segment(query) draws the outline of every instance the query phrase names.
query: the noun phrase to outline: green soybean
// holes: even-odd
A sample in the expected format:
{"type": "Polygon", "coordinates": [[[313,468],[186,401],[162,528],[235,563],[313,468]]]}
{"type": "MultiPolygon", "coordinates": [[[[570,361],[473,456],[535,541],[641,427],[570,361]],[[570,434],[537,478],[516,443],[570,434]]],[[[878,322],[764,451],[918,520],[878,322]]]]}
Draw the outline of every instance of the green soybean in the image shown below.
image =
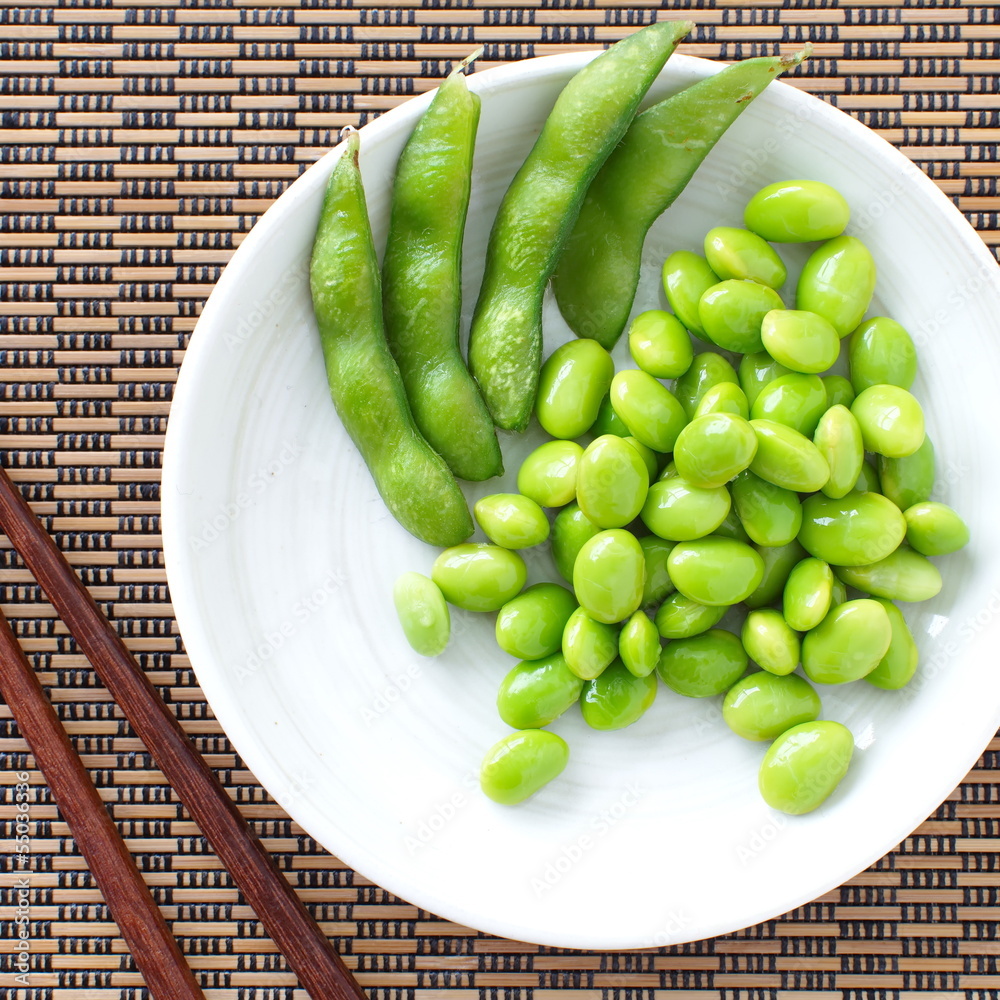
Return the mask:
{"type": "MultiPolygon", "coordinates": [[[[549,656],[561,648],[563,634],[567,621],[578,605],[575,598],[566,588],[553,583],[543,582],[530,587],[503,605],[498,614],[495,627],[496,641],[503,651],[520,659],[533,660],[549,656]]],[[[533,728],[526,724],[516,728],[533,728]]]]}
{"type": "Polygon", "coordinates": [[[733,605],[747,598],[760,583],[764,573],[764,563],[760,556],[752,547],[731,539],[712,536],[706,538],[680,543],[675,547],[668,560],[670,574],[678,591],[693,600],[706,605],[733,605]]]}
{"type": "Polygon", "coordinates": [[[405,572],[398,577],[394,585],[393,598],[398,619],[408,643],[419,655],[431,657],[439,655],[447,646],[450,636],[450,612],[440,588],[430,578],[415,572],[405,572]]]}
{"type": "Polygon", "coordinates": [[[581,711],[585,722],[593,729],[606,731],[622,729],[636,722],[649,708],[655,699],[658,684],[655,676],[633,674],[619,661],[615,661],[598,677],[585,683],[580,699],[581,711]]]}
{"type": "Polygon", "coordinates": [[[847,587],[835,574],[832,588],[830,609],[838,607],[846,602],[848,598],[847,587]]]}
{"type": "Polygon", "coordinates": [[[748,280],[724,280],[709,289],[703,294],[698,307],[700,321],[705,337],[723,349],[744,353],[762,351],[761,327],[765,315],[772,310],[785,308],[780,296],[773,288],[748,280]]]}
{"type": "Polygon", "coordinates": [[[879,473],[871,462],[866,458],[862,463],[860,472],[857,483],[855,488],[860,492],[875,492],[882,493],[891,499],[886,491],[883,491],[879,473]]]}
{"type": "Polygon", "coordinates": [[[646,677],[655,670],[661,648],[659,632],[651,619],[642,611],[636,611],[623,626],[619,635],[619,657],[630,673],[638,677],[646,677]]]}
{"type": "Polygon", "coordinates": [[[700,634],[714,627],[722,618],[727,610],[727,606],[712,606],[704,605],[690,599],[679,593],[673,593],[659,608],[655,616],[655,623],[658,633],[663,637],[669,639],[685,638],[700,634]]]}
{"type": "Polygon", "coordinates": [[[722,710],[724,721],[738,735],[748,740],[757,741],[773,740],[792,727],[815,720],[821,711],[820,697],[807,681],[793,673],[784,676],[762,671],[737,681],[724,697],[722,710]]]}
{"type": "Polygon", "coordinates": [[[902,510],[929,499],[934,486],[936,475],[936,462],[934,446],[930,438],[926,435],[923,442],[914,454],[900,458],[878,457],[878,477],[881,491],[902,510]]]}
{"type": "Polygon", "coordinates": [[[716,413],[695,418],[680,431],[674,446],[674,459],[679,475],[694,486],[708,489],[723,486],[749,466],[757,450],[757,438],[748,421],[737,415],[726,413],[716,413]]]}
{"type": "Polygon", "coordinates": [[[643,552],[645,568],[645,579],[642,598],[642,607],[649,607],[662,601],[675,590],[669,575],[668,560],[674,544],[653,534],[638,539],[643,552]]]}
{"type": "Polygon", "coordinates": [[[850,209],[842,195],[829,185],[813,180],[787,180],[773,183],[761,189],[750,200],[745,209],[744,220],[747,228],[772,242],[787,243],[811,242],[830,239],[843,233],[850,218],[850,209]]]}
{"type": "Polygon", "coordinates": [[[807,632],[821,623],[830,611],[833,599],[834,575],[828,563],[814,557],[810,557],[799,562],[793,569],[788,578],[783,591],[782,612],[784,619],[791,628],[801,632],[807,632]]]}
{"type": "Polygon", "coordinates": [[[517,475],[517,486],[520,493],[535,501],[540,507],[561,507],[575,499],[579,464],[584,452],[583,448],[574,441],[555,440],[544,443],[528,455],[522,463],[517,475]]]}
{"type": "Polygon", "coordinates": [[[643,522],[658,537],[672,541],[685,541],[703,537],[712,533],[723,521],[730,509],[731,499],[726,487],[701,488],[692,485],[678,475],[654,483],[649,489],[640,515],[643,522]]]}
{"type": "Polygon", "coordinates": [[[631,436],[626,436],[621,439],[626,442],[636,450],[646,467],[648,479],[650,483],[656,480],[659,470],[659,458],[657,453],[631,436]]]}
{"type": "Polygon", "coordinates": [[[492,800],[503,805],[517,804],[535,794],[564,770],[569,758],[569,747],[561,737],[546,730],[528,729],[510,734],[499,741],[487,752],[480,769],[480,783],[482,791],[492,800]]]}
{"type": "Polygon", "coordinates": [[[732,507],[723,522],[712,533],[725,537],[734,539],[749,544],[751,540],[744,527],[734,507],[732,507]]]}
{"type": "Polygon", "coordinates": [[[707,233],[704,243],[705,256],[709,264],[721,280],[733,279],[752,280],[778,290],[787,279],[787,269],[776,251],[762,238],[749,230],[731,227],[715,227],[707,233]]]}
{"type": "Polygon", "coordinates": [[[690,337],[684,326],[676,316],[663,310],[650,310],[637,315],[630,325],[628,340],[630,353],[638,368],[657,378],[664,379],[677,378],[685,373],[693,360],[693,350],[690,337]]]}
{"type": "Polygon", "coordinates": [[[674,393],[686,414],[688,419],[692,418],[700,402],[709,389],[723,382],[741,384],[736,372],[727,360],[715,352],[703,352],[695,356],[687,372],[679,378],[675,386],[674,393]]]}
{"type": "Polygon", "coordinates": [[[813,492],[822,488],[829,479],[829,465],[811,440],[792,428],[768,419],[754,419],[750,421],[758,438],[758,449],[749,470],[762,479],[781,487],[799,492],[813,492]]]}
{"type": "Polygon", "coordinates": [[[847,728],[837,722],[817,721],[796,726],[779,736],[765,754],[759,774],[759,789],[766,803],[775,809],[793,815],[801,815],[814,810],[831,795],[847,772],[853,753],[853,736],[847,728]]]}
{"type": "Polygon", "coordinates": [[[672,451],[677,437],[687,420],[684,409],[676,397],[657,379],[645,372],[633,369],[617,373],[612,381],[611,394],[612,405],[628,429],[630,435],[657,452],[668,453],[672,451]]]}
{"type": "Polygon", "coordinates": [[[698,306],[702,295],[709,288],[717,284],[720,280],[703,256],[687,251],[676,251],[667,257],[662,269],[662,282],[668,302],[673,312],[686,329],[699,336],[704,335],[699,315],[698,306]]]}
{"type": "Polygon", "coordinates": [[[449,603],[470,611],[496,611],[520,592],[526,581],[527,571],[523,559],[513,551],[493,545],[477,543],[465,543],[444,550],[433,563],[431,577],[449,603]]]}
{"type": "Polygon", "coordinates": [[[615,434],[619,436],[629,436],[628,428],[614,410],[609,393],[602,401],[598,411],[598,415],[590,429],[591,433],[597,436],[605,434],[615,434]]]}
{"type": "Polygon", "coordinates": [[[915,346],[908,332],[897,322],[887,317],[874,317],[863,322],[850,336],[849,359],[852,384],[856,394],[873,385],[886,384],[895,385],[907,390],[911,387],[917,373],[917,358],[915,346]]]}
{"type": "Polygon", "coordinates": [[[863,566],[879,561],[895,550],[901,544],[906,532],[906,522],[898,508],[881,494],[870,492],[863,493],[854,491],[839,499],[833,499],[817,493],[803,503],[803,522],[798,539],[810,554],[832,565],[847,566],[863,566]]]}
{"type": "Polygon", "coordinates": [[[856,395],[851,382],[843,376],[835,375],[826,375],[821,377],[827,393],[828,407],[832,407],[836,405],[842,405],[849,409],[856,395]]]}
{"type": "Polygon", "coordinates": [[[905,686],[915,674],[919,660],[919,653],[915,642],[902,613],[891,601],[876,598],[877,603],[883,606],[888,615],[892,630],[892,636],[888,650],[875,669],[866,676],[865,680],[877,688],[888,690],[897,690],[905,686]]]}
{"type": "Polygon", "coordinates": [[[924,501],[908,508],[903,512],[906,523],[906,539],[909,545],[918,552],[926,556],[939,556],[954,552],[962,548],[968,543],[970,536],[969,529],[957,512],[943,503],[928,501],[924,501]]]}
{"type": "Polygon", "coordinates": [[[515,549],[528,548],[539,544],[549,538],[550,526],[543,510],[535,501],[524,495],[507,493],[489,495],[478,500],[474,506],[475,519],[491,541],[505,548],[515,549]]]}
{"type": "Polygon", "coordinates": [[[845,405],[836,404],[827,409],[820,419],[813,436],[814,443],[829,466],[831,476],[821,490],[828,497],[837,500],[856,488],[864,463],[864,448],[861,430],[857,420],[845,405]]]}
{"type": "Polygon", "coordinates": [[[807,554],[798,541],[794,540],[787,545],[781,546],[756,546],[756,550],[764,565],[764,571],[761,581],[752,593],[745,598],[744,602],[750,609],[757,609],[773,603],[778,599],[794,566],[807,554]]]}
{"type": "Polygon", "coordinates": [[[921,554],[904,546],[900,546],[885,558],[866,566],[834,566],[834,571],[843,583],[872,595],[894,601],[913,602],[928,600],[939,593],[943,582],[938,568],[921,554]]]}
{"type": "Polygon", "coordinates": [[[601,532],[585,543],[577,557],[574,567],[573,584],[578,601],[590,616],[601,622],[608,623],[620,622],[640,608],[643,590],[645,567],[643,552],[636,538],[629,532],[622,529],[609,529],[601,532]]]}
{"type": "Polygon", "coordinates": [[[551,532],[551,551],[558,571],[565,580],[572,582],[573,567],[577,556],[584,543],[599,533],[601,529],[589,520],[576,503],[571,503],[558,512],[554,520],[551,532]]]}
{"type": "Polygon", "coordinates": [[[564,630],[562,648],[563,654],[571,671],[582,679],[587,680],[596,677],[614,660],[618,653],[618,631],[614,626],[594,620],[581,606],[571,615],[564,630]]]}
{"type": "Polygon", "coordinates": [[[735,478],[730,486],[733,504],[742,525],[751,540],[759,545],[772,546],[786,545],[797,537],[802,523],[802,505],[796,492],[780,487],[761,479],[749,471],[745,471],[735,478]]]}
{"type": "Polygon", "coordinates": [[[851,333],[861,321],[871,301],[876,281],[876,267],[870,253],[861,241],[852,236],[839,236],[825,243],[809,257],[801,273],[797,288],[797,304],[799,308],[816,313],[825,318],[837,331],[841,339],[851,333]]]}
{"type": "Polygon", "coordinates": [[[741,417],[745,420],[749,420],[749,405],[745,394],[739,385],[729,382],[722,382],[708,389],[702,396],[694,412],[694,418],[716,413],[729,413],[741,417]]]}
{"type": "Polygon", "coordinates": [[[840,339],[838,333],[826,319],[810,311],[777,309],[767,313],[762,322],[761,335],[764,348],[775,360],[795,372],[813,374],[825,371],[835,363],[840,354],[840,339]]]}
{"type": "Polygon", "coordinates": [[[541,368],[536,403],[536,414],[541,425],[552,437],[564,439],[576,438],[585,433],[595,422],[603,398],[608,394],[614,373],[614,363],[607,351],[594,340],[580,339],[558,346],[541,368]]]}
{"type": "Polygon", "coordinates": [[[771,674],[783,676],[792,673],[800,661],[800,640],[798,635],[786,622],[780,613],[774,609],[762,608],[750,611],[743,623],[741,639],[749,658],[771,674]]]}
{"type": "Polygon", "coordinates": [[[925,428],[923,412],[918,401],[906,390],[892,385],[874,385],[861,391],[850,408],[861,429],[865,449],[890,458],[901,458],[911,455],[918,450],[925,437],[925,428]]]}
{"type": "Polygon", "coordinates": [[[827,408],[827,397],[825,387],[818,376],[793,373],[775,378],[762,388],[751,408],[751,418],[771,420],[791,428],[811,438],[820,419],[827,408]]]}
{"type": "Polygon", "coordinates": [[[759,351],[749,354],[745,354],[740,363],[738,381],[748,401],[748,405],[752,407],[763,388],[776,378],[789,374],[791,370],[775,361],[766,351],[759,351]]]}
{"type": "Polygon", "coordinates": [[[748,665],[747,655],[738,637],[725,630],[712,629],[701,634],[668,642],[660,656],[657,672],[666,685],[679,694],[689,697],[711,697],[725,692],[742,676],[748,665]]]}
{"type": "Polygon", "coordinates": [[[892,636],[891,623],[884,607],[872,599],[850,600],[832,610],[823,621],[804,636],[802,642],[802,666],[807,677],[817,683],[838,684],[861,679],[874,670],[888,650],[892,636]]]}
{"type": "Polygon", "coordinates": [[[638,451],[622,438],[614,435],[604,435],[593,441],[585,450],[579,462],[576,487],[577,502],[586,517],[601,528],[621,527],[633,521],[643,507],[648,490],[649,476],[646,466],[638,451]]]}
{"type": "Polygon", "coordinates": [[[501,682],[497,697],[497,706],[501,720],[515,729],[540,729],[555,720],[580,699],[584,681],[570,670],[562,654],[556,653],[543,658],[523,661],[515,665],[501,682]]]}

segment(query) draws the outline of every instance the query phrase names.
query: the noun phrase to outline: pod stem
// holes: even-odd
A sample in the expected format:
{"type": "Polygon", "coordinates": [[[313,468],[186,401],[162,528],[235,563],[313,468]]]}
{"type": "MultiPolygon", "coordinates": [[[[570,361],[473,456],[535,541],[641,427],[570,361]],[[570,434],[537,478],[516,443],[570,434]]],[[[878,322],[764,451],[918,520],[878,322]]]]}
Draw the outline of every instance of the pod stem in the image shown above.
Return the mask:
{"type": "Polygon", "coordinates": [[[801,50],[793,54],[780,57],[783,69],[799,65],[811,56],[813,50],[813,46],[811,42],[806,42],[801,50]]]}
{"type": "Polygon", "coordinates": [[[484,50],[484,46],[480,46],[461,60],[455,67],[449,75],[455,75],[465,70],[477,59],[482,56],[484,50]]]}

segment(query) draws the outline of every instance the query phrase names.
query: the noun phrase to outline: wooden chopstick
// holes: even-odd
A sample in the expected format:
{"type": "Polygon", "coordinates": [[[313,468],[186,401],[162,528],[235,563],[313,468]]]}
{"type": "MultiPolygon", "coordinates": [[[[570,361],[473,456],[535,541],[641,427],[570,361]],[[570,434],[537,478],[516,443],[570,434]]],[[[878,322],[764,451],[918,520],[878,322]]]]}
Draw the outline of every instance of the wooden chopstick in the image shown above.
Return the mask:
{"type": "Polygon", "coordinates": [[[367,1000],[366,996],[307,909],[280,872],[215,775],[190,741],[54,542],[46,532],[4,470],[0,468],[0,526],[48,596],[66,626],[205,836],[313,1000],[367,1000]]]}
{"type": "Polygon", "coordinates": [[[11,711],[79,847],[151,993],[156,1000],[206,1000],[140,874],[120,834],[44,692],[36,674],[23,653],[6,618],[0,610],[0,693],[11,711]]]}

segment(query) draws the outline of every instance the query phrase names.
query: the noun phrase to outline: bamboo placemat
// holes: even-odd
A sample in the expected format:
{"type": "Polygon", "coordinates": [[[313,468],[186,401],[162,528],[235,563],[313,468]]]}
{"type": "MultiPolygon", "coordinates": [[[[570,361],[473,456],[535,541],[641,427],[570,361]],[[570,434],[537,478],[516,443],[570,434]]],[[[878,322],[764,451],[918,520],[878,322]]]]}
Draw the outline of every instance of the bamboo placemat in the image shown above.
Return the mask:
{"type": "MultiPolygon", "coordinates": [[[[655,16],[656,5],[567,0],[494,6],[474,0],[388,0],[378,7],[318,0],[39,1],[22,7],[0,3],[0,98],[4,215],[0,223],[0,456],[140,660],[373,997],[386,1000],[488,997],[505,1000],[648,997],[667,991],[701,999],[995,997],[1000,989],[1000,827],[999,740],[931,818],[896,850],[850,883],[785,917],[726,937],[656,952],[613,954],[566,952],[489,938],[422,912],[364,880],[317,847],[263,791],[229,746],[195,682],[169,605],[157,519],[161,451],[174,380],[197,315],[234,248],[271,201],[333,142],[342,125],[359,124],[436,83],[452,61],[485,44],[481,65],[609,43],[655,16]]],[[[742,4],[712,1],[670,5],[671,17],[689,9],[698,26],[682,52],[729,59],[788,50],[811,38],[816,54],[795,83],[855,116],[909,155],[953,198],[992,249],[999,243],[1000,5],[920,2],[872,6],[862,1],[742,4]]],[[[76,649],[48,603],[5,543],[0,548],[2,603],[212,1000],[275,1000],[304,995],[76,649]]],[[[6,709],[0,705],[3,900],[0,996],[65,1000],[147,996],[142,983],[6,709]],[[23,770],[31,783],[28,865],[18,866],[15,789],[23,770]],[[28,882],[30,973],[18,982],[18,878],[28,882]]]]}

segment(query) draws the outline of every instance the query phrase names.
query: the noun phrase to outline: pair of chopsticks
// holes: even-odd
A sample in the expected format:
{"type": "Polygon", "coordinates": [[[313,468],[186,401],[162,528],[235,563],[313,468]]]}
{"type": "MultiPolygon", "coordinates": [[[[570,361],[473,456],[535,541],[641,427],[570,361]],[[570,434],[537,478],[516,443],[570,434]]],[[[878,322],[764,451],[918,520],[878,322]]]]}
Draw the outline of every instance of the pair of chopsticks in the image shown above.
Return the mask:
{"type": "MultiPolygon", "coordinates": [[[[287,960],[302,985],[315,1000],[364,1000],[368,999],[198,751],[197,751],[5,471],[0,467],[0,525],[134,729],[287,960]]],[[[206,1000],[140,874],[127,848],[7,622],[0,611],[0,690],[29,746],[155,1000],[206,1000]]]]}

